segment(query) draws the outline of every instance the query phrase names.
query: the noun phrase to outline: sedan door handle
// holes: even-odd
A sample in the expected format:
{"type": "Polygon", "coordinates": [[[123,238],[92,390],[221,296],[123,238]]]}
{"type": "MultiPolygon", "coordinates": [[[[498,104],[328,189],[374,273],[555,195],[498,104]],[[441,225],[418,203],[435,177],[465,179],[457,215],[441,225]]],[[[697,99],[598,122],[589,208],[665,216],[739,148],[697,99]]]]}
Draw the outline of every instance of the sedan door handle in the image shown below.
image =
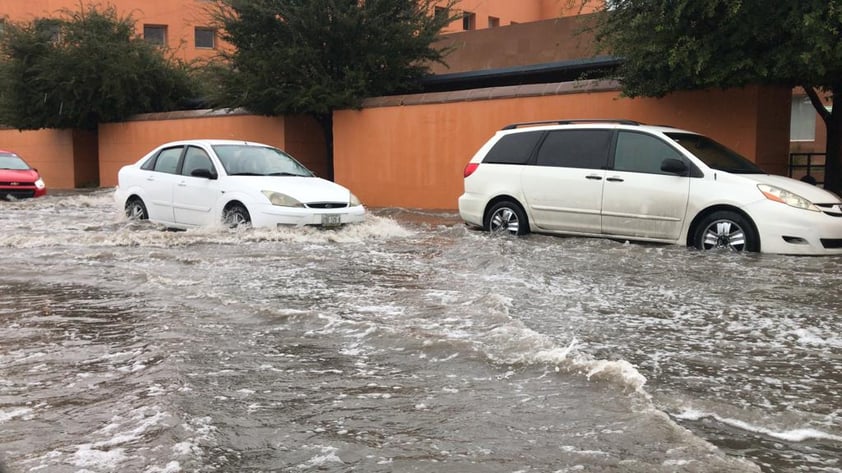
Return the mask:
{"type": "Polygon", "coordinates": [[[624,179],[617,177],[612,177],[605,179],[610,182],[624,182],[624,179]]]}
{"type": "Polygon", "coordinates": [[[586,179],[593,180],[601,180],[602,178],[602,176],[598,175],[590,175],[586,176],[586,179]]]}

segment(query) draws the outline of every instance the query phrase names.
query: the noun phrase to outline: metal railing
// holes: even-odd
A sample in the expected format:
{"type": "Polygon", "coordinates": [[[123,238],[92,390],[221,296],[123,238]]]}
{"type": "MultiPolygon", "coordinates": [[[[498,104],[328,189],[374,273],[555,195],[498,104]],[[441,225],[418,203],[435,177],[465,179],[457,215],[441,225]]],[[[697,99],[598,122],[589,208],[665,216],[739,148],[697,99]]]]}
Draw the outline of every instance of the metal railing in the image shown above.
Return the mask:
{"type": "Polygon", "coordinates": [[[824,181],[825,171],[826,153],[790,153],[789,164],[789,177],[799,179],[803,179],[807,176],[813,177],[818,185],[823,185],[824,181]]]}

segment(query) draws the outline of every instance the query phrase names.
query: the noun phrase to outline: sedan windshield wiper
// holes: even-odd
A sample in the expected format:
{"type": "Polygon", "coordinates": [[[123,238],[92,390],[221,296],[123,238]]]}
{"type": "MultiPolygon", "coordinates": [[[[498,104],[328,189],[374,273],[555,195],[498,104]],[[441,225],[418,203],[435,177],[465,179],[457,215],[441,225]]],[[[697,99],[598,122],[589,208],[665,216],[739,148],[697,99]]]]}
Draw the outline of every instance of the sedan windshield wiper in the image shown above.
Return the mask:
{"type": "Polygon", "coordinates": [[[276,173],[265,174],[268,176],[285,176],[304,177],[311,177],[309,176],[286,172],[274,172],[276,173]]]}
{"type": "Polygon", "coordinates": [[[263,176],[266,175],[261,173],[245,172],[239,172],[237,173],[230,173],[229,176],[263,176]]]}

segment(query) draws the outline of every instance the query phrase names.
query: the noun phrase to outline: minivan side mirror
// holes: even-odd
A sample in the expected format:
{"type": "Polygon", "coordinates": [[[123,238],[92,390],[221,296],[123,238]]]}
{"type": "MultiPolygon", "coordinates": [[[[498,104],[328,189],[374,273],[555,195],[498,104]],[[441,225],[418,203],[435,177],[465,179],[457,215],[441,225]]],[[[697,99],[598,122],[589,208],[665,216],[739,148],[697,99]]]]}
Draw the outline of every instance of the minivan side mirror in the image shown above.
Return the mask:
{"type": "Polygon", "coordinates": [[[214,180],[218,177],[215,173],[208,169],[204,168],[199,168],[191,171],[191,176],[196,177],[206,178],[207,179],[214,180]]]}
{"type": "Polygon", "coordinates": [[[678,159],[672,158],[667,158],[662,161],[661,167],[661,171],[668,173],[677,175],[684,176],[688,175],[689,168],[683,161],[678,159]]]}

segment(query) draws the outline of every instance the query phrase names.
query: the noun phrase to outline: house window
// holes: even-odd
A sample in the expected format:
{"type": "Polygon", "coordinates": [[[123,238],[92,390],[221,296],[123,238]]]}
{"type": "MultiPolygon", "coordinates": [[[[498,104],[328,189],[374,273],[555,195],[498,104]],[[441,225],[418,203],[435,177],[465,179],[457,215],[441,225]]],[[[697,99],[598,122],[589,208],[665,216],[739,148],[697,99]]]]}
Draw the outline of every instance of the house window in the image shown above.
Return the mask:
{"type": "Polygon", "coordinates": [[[216,31],[211,28],[196,27],[194,31],[194,37],[195,47],[205,49],[211,49],[215,48],[216,31]]]}
{"type": "Polygon", "coordinates": [[[160,25],[144,25],[143,30],[143,36],[146,41],[153,44],[160,45],[166,45],[167,27],[160,25]]]}
{"type": "Polygon", "coordinates": [[[496,17],[493,17],[489,16],[488,19],[488,27],[491,28],[499,27],[500,25],[500,19],[496,17]]]}
{"type": "Polygon", "coordinates": [[[808,96],[794,95],[792,98],[790,136],[790,141],[815,141],[816,125],[816,120],[817,116],[816,111],[811,102],[808,96]]]}
{"type": "Polygon", "coordinates": [[[463,30],[472,30],[476,29],[476,14],[471,12],[465,11],[462,17],[463,26],[463,30]]]}

